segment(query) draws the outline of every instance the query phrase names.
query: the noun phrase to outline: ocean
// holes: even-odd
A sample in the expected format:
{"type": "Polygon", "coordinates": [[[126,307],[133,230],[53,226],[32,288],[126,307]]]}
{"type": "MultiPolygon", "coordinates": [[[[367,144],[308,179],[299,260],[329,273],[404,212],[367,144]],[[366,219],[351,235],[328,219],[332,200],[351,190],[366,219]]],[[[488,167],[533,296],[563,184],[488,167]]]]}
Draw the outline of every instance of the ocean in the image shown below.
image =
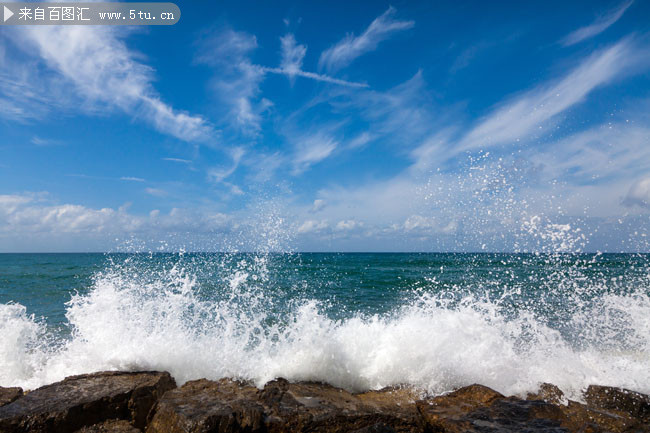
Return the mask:
{"type": "Polygon", "coordinates": [[[355,392],[389,386],[413,386],[434,395],[479,382],[503,393],[524,395],[544,382],[551,382],[576,399],[588,384],[612,385],[650,394],[650,254],[335,253],[116,253],[112,254],[0,254],[0,386],[19,386],[30,389],[76,374],[104,370],[167,370],[181,383],[193,379],[231,377],[252,381],[259,386],[274,378],[323,381],[355,392]]]}

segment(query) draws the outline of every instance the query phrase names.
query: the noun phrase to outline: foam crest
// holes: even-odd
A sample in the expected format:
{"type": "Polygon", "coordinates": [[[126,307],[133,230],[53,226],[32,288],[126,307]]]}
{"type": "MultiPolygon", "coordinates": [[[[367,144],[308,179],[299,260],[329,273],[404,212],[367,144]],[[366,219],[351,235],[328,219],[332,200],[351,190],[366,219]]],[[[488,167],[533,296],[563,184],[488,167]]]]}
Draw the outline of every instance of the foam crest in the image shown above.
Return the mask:
{"type": "Polygon", "coordinates": [[[44,335],[44,327],[35,321],[34,317],[28,315],[24,306],[17,304],[0,304],[0,366],[0,384],[6,384],[11,385],[29,382],[38,373],[38,369],[46,360],[47,347],[41,339],[44,335]]]}

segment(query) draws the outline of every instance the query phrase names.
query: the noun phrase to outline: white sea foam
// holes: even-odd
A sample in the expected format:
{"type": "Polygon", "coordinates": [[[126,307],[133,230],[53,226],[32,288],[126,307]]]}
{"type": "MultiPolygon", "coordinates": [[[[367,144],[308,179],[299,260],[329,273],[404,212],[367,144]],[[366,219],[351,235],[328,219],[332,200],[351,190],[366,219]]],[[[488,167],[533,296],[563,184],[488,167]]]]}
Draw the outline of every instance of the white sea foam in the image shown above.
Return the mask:
{"type": "Polygon", "coordinates": [[[202,377],[215,379],[226,376],[250,379],[260,386],[274,378],[323,381],[355,391],[407,384],[437,393],[474,383],[482,383],[506,394],[520,394],[537,389],[540,382],[554,382],[575,399],[588,384],[607,384],[650,393],[650,299],[645,289],[625,294],[604,294],[570,312],[566,328],[576,330],[571,339],[525,308],[514,314],[505,311],[502,301],[490,301],[471,294],[453,302],[443,294],[419,293],[414,301],[387,314],[332,320],[315,300],[296,300],[284,313],[278,314],[272,296],[255,284],[266,277],[266,259],[257,257],[255,263],[238,266],[223,283],[224,294],[217,299],[201,297],[194,276],[176,266],[158,274],[132,267],[115,266],[96,276],[93,289],[85,295],[75,295],[66,308],[72,336],[58,341],[45,337],[43,325],[27,315],[23,306],[13,304],[0,306],[0,385],[33,388],[73,374],[110,369],[124,370],[149,369],[170,371],[179,383],[202,377]]]}

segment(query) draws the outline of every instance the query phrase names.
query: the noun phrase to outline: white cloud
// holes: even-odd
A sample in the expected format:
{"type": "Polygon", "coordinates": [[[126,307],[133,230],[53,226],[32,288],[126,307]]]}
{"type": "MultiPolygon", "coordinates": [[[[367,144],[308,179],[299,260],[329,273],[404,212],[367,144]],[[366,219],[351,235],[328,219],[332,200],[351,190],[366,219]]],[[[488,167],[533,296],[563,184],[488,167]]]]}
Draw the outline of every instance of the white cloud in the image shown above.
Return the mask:
{"type": "Polygon", "coordinates": [[[619,5],[616,9],[610,11],[610,12],[600,16],[590,25],[577,29],[562,39],[563,46],[570,46],[597,35],[604,31],[620,19],[626,10],[633,4],[634,0],[627,0],[619,5]]]}
{"type": "Polygon", "coordinates": [[[0,212],[6,215],[14,213],[20,206],[28,203],[33,201],[35,199],[31,196],[19,195],[0,195],[0,212]]]}
{"type": "Polygon", "coordinates": [[[398,21],[393,18],[396,11],[393,7],[389,7],[389,9],[380,16],[376,18],[364,32],[360,36],[356,37],[352,34],[350,34],[333,46],[322,53],[319,62],[319,66],[325,68],[330,71],[334,71],[346,67],[355,59],[368,52],[375,50],[380,42],[387,39],[395,32],[411,28],[415,25],[413,21],[398,21]]]}
{"type": "Polygon", "coordinates": [[[317,221],[315,220],[306,220],[298,227],[297,232],[298,234],[302,234],[318,232],[322,231],[328,228],[328,224],[326,220],[317,221]]]}
{"type": "Polygon", "coordinates": [[[150,195],[157,197],[165,197],[168,195],[167,191],[160,189],[156,188],[148,187],[144,189],[144,192],[150,195]]]}
{"type": "Polygon", "coordinates": [[[527,138],[531,135],[544,134],[543,128],[547,126],[547,122],[560,113],[583,101],[590,92],[628,71],[629,66],[636,60],[636,52],[627,39],[590,56],[563,78],[554,84],[540,86],[508,101],[487,116],[462,139],[458,150],[482,149],[527,138]]]}
{"type": "Polygon", "coordinates": [[[303,172],[313,165],[329,157],[338,145],[338,141],[324,133],[315,133],[317,134],[305,136],[297,140],[296,149],[293,160],[293,174],[299,174],[303,172]]]}
{"type": "Polygon", "coordinates": [[[363,222],[356,221],[356,220],[349,219],[347,220],[342,220],[337,223],[335,227],[335,230],[339,231],[343,231],[345,232],[354,230],[363,226],[363,222]]]}
{"type": "Polygon", "coordinates": [[[114,228],[121,227],[126,231],[140,226],[142,222],[136,218],[126,217],[126,208],[115,210],[107,208],[99,209],[90,209],[83,206],[70,204],[58,205],[48,205],[32,195],[0,195],[0,233],[10,234],[15,233],[35,233],[48,232],[67,233],[84,231],[89,232],[105,231],[109,226],[114,228]]]}
{"type": "Polygon", "coordinates": [[[402,227],[405,231],[410,232],[416,231],[421,232],[452,234],[458,229],[457,221],[453,220],[446,222],[442,222],[437,218],[432,216],[410,215],[404,222],[402,227]]]}
{"type": "Polygon", "coordinates": [[[120,180],[125,181],[141,182],[145,182],[145,179],[140,178],[136,177],[124,176],[125,177],[121,177],[120,180]]]}
{"type": "Polygon", "coordinates": [[[622,202],[623,205],[628,207],[637,206],[648,208],[650,208],[650,177],[646,177],[639,180],[632,184],[622,202]]]}
{"type": "Polygon", "coordinates": [[[44,245],[45,250],[57,249],[70,238],[76,241],[61,249],[81,251],[87,250],[94,240],[101,240],[100,245],[111,248],[107,242],[118,237],[128,237],[132,235],[141,235],[148,239],[166,239],[172,233],[206,233],[227,232],[238,224],[227,214],[206,210],[173,208],[168,214],[163,214],[157,209],[144,216],[129,213],[127,204],[116,209],[110,208],[95,209],[76,204],[53,204],[46,200],[47,194],[31,194],[0,195],[0,250],[16,249],[30,251],[39,248],[34,245],[44,245]]]}
{"type": "Polygon", "coordinates": [[[310,213],[316,213],[321,211],[327,206],[327,202],[325,200],[319,199],[315,199],[317,200],[314,200],[313,204],[310,210],[310,213]]]}
{"type": "MultiPolygon", "coordinates": [[[[124,32],[115,28],[95,26],[28,26],[10,34],[15,43],[28,53],[36,53],[50,69],[60,74],[52,78],[50,74],[41,74],[40,81],[54,80],[53,84],[46,87],[59,87],[59,91],[53,94],[65,96],[63,100],[83,100],[82,108],[94,113],[104,111],[106,107],[120,110],[132,116],[143,119],[160,131],[186,141],[208,140],[214,132],[205,119],[176,110],[162,101],[153,87],[153,70],[138,60],[139,55],[129,50],[123,40],[124,32]]],[[[21,73],[13,68],[5,74],[21,73]]],[[[42,104],[47,105],[47,99],[37,98],[42,104]]]]}

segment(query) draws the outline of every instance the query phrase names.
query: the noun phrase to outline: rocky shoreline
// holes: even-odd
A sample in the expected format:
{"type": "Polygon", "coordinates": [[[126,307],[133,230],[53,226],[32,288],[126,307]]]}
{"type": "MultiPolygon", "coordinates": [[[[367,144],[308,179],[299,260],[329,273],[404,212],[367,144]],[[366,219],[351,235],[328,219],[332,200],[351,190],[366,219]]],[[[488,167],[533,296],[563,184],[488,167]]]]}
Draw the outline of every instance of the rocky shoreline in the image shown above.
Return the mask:
{"type": "Polygon", "coordinates": [[[471,385],[442,396],[423,398],[411,389],[393,388],[356,394],[322,383],[307,382],[291,383],[283,379],[273,380],[260,389],[250,384],[229,379],[190,381],[179,388],[167,372],[101,372],[69,377],[62,381],[25,393],[19,388],[0,388],[0,433],[32,432],[126,433],[281,432],[344,432],[367,433],[416,432],[511,432],[549,433],[570,432],[592,433],[601,432],[650,432],[650,397],[633,391],[603,386],[590,386],[584,393],[584,403],[566,400],[558,388],[550,384],[543,384],[538,392],[525,398],[507,397],[483,385],[471,385]]]}

